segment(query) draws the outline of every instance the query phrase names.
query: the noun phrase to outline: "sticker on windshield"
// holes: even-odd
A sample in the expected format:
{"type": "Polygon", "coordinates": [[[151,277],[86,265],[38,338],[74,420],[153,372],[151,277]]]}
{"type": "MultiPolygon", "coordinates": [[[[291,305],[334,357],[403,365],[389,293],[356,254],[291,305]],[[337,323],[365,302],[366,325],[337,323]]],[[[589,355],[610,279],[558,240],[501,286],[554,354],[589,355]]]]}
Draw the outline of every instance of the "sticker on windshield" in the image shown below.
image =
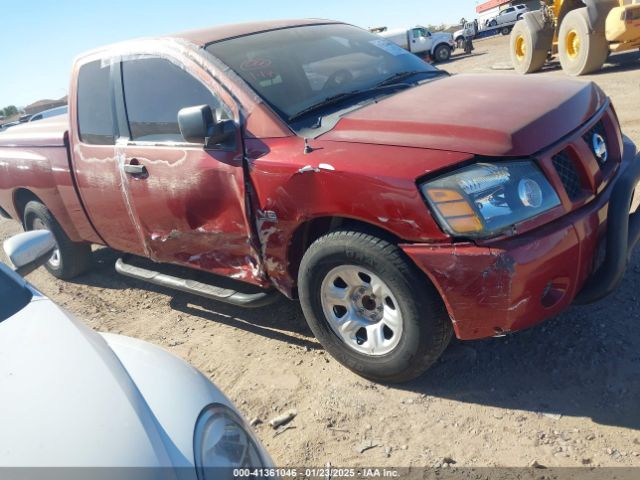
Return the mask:
{"type": "Polygon", "coordinates": [[[272,63],[270,59],[255,58],[251,59],[248,59],[243,62],[240,67],[243,71],[257,70],[261,70],[270,67],[272,63]]]}
{"type": "Polygon", "coordinates": [[[387,40],[383,39],[377,39],[375,40],[371,40],[370,43],[379,48],[394,56],[404,55],[409,53],[408,51],[393,43],[387,40]]]}

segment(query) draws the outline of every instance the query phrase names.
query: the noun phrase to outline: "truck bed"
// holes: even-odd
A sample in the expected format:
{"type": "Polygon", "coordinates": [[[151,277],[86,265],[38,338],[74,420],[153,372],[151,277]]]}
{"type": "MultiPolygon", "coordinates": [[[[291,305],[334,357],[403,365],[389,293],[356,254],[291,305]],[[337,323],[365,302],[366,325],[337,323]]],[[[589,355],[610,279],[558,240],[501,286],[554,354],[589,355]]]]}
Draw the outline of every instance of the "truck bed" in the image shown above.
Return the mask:
{"type": "Polygon", "coordinates": [[[47,206],[72,242],[87,241],[94,243],[102,243],[88,219],[77,192],[74,178],[70,169],[68,141],[68,115],[63,115],[12,127],[0,133],[0,213],[21,222],[24,206],[30,201],[39,201],[47,206]]]}
{"type": "Polygon", "coordinates": [[[61,115],[54,117],[34,122],[29,122],[12,127],[0,133],[0,147],[53,146],[57,146],[64,147],[69,125],[68,115],[61,115]]]}

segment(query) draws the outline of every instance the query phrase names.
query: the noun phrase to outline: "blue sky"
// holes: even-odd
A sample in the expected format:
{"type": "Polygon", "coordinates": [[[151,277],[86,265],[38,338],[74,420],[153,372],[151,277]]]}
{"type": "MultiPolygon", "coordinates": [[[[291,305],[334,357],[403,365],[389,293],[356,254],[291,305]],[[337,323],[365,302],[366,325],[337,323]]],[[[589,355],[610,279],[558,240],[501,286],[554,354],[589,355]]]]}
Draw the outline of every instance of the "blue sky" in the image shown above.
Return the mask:
{"type": "Polygon", "coordinates": [[[455,23],[462,17],[472,18],[475,13],[476,0],[274,0],[270,1],[260,0],[149,0],[145,1],[123,0],[4,0],[0,8],[3,34],[0,41],[0,108],[12,104],[22,107],[34,101],[45,98],[58,98],[67,94],[69,71],[73,58],[83,51],[113,42],[141,36],[157,35],[220,24],[268,19],[309,17],[337,19],[363,27],[384,25],[398,27],[428,24],[455,23]]]}

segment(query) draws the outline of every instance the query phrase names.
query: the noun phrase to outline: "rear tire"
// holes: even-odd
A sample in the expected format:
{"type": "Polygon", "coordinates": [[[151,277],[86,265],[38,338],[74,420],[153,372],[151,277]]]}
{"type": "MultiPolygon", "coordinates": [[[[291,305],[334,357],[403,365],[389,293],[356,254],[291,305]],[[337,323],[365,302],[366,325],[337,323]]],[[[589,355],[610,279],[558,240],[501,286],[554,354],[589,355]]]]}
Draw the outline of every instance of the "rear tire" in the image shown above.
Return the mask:
{"type": "Polygon", "coordinates": [[[43,229],[51,231],[54,237],[58,247],[49,261],[45,265],[45,267],[54,277],[65,280],[69,280],[83,273],[88,270],[91,264],[91,248],[90,244],[84,243],[78,243],[71,241],[45,205],[36,201],[29,201],[24,209],[23,222],[26,231],[32,230],[43,229]]]}
{"type": "Polygon", "coordinates": [[[602,68],[609,54],[609,45],[603,33],[597,31],[590,33],[588,9],[584,7],[571,11],[565,16],[559,29],[558,40],[559,59],[563,69],[568,74],[574,76],[586,75],[602,68]]]}
{"type": "Polygon", "coordinates": [[[435,362],[446,348],[452,336],[452,325],[437,291],[395,245],[366,233],[354,231],[335,231],[316,240],[304,255],[300,266],[298,280],[300,301],[307,321],[316,338],[336,360],[359,375],[375,381],[396,383],[409,381],[419,376],[435,362]]]}
{"type": "Polygon", "coordinates": [[[448,45],[442,44],[437,46],[434,52],[434,56],[435,60],[439,63],[441,62],[445,62],[449,60],[451,56],[451,49],[448,45]]]}
{"type": "Polygon", "coordinates": [[[520,20],[515,25],[511,32],[510,43],[510,52],[512,61],[515,71],[521,74],[527,74],[536,72],[542,69],[547,59],[549,47],[545,41],[546,36],[542,30],[535,32],[525,20],[520,20]]]}

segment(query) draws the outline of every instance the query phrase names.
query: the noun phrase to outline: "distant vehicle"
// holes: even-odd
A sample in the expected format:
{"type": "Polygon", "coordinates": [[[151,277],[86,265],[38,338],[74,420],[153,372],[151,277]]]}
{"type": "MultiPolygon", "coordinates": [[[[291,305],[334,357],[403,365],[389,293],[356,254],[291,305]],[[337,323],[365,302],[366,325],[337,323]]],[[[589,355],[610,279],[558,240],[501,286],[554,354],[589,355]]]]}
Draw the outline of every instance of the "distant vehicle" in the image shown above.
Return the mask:
{"type": "Polygon", "coordinates": [[[524,14],[529,11],[527,5],[517,5],[501,11],[497,17],[486,21],[483,25],[479,25],[477,21],[465,23],[462,29],[458,30],[453,33],[454,40],[458,48],[463,48],[463,45],[465,36],[470,36],[474,39],[481,39],[500,34],[505,36],[510,34],[517,21],[521,19],[524,14]]]}
{"type": "Polygon", "coordinates": [[[62,106],[46,110],[33,115],[29,120],[31,122],[48,118],[55,116],[66,114],[68,113],[68,105],[62,106]]]}
{"type": "Polygon", "coordinates": [[[22,122],[16,121],[12,121],[14,122],[9,122],[2,125],[0,125],[0,131],[3,131],[9,129],[9,128],[20,124],[22,122]]]}
{"type": "Polygon", "coordinates": [[[524,14],[530,10],[526,5],[521,4],[510,7],[503,10],[494,18],[488,22],[488,26],[493,27],[497,26],[502,25],[512,24],[521,19],[524,14]]]}
{"type": "Polygon", "coordinates": [[[21,123],[25,123],[29,121],[32,116],[31,114],[20,115],[18,122],[21,123]]]}
{"type": "Polygon", "coordinates": [[[483,28],[479,25],[477,21],[465,23],[462,29],[455,31],[453,35],[457,48],[464,48],[464,40],[466,36],[470,36],[475,40],[489,37],[501,34],[506,36],[510,34],[516,22],[512,24],[503,25],[490,27],[486,26],[483,28]]]}
{"type": "Polygon", "coordinates": [[[441,32],[431,32],[426,28],[421,26],[417,26],[409,29],[398,29],[388,30],[381,27],[377,27],[380,36],[413,53],[419,55],[429,54],[435,61],[440,62],[448,61],[456,47],[451,33],[441,32]]]}
{"type": "Polygon", "coordinates": [[[113,334],[99,334],[78,321],[25,281],[22,277],[47,262],[57,246],[52,234],[44,229],[16,235],[4,243],[6,253],[16,267],[16,272],[0,262],[0,377],[2,381],[0,400],[0,422],[5,433],[0,436],[0,467],[118,467],[118,479],[168,478],[154,469],[171,469],[175,478],[204,480],[233,478],[233,469],[271,467],[271,460],[235,407],[209,380],[188,364],[158,347],[136,339],[113,334]]]}

